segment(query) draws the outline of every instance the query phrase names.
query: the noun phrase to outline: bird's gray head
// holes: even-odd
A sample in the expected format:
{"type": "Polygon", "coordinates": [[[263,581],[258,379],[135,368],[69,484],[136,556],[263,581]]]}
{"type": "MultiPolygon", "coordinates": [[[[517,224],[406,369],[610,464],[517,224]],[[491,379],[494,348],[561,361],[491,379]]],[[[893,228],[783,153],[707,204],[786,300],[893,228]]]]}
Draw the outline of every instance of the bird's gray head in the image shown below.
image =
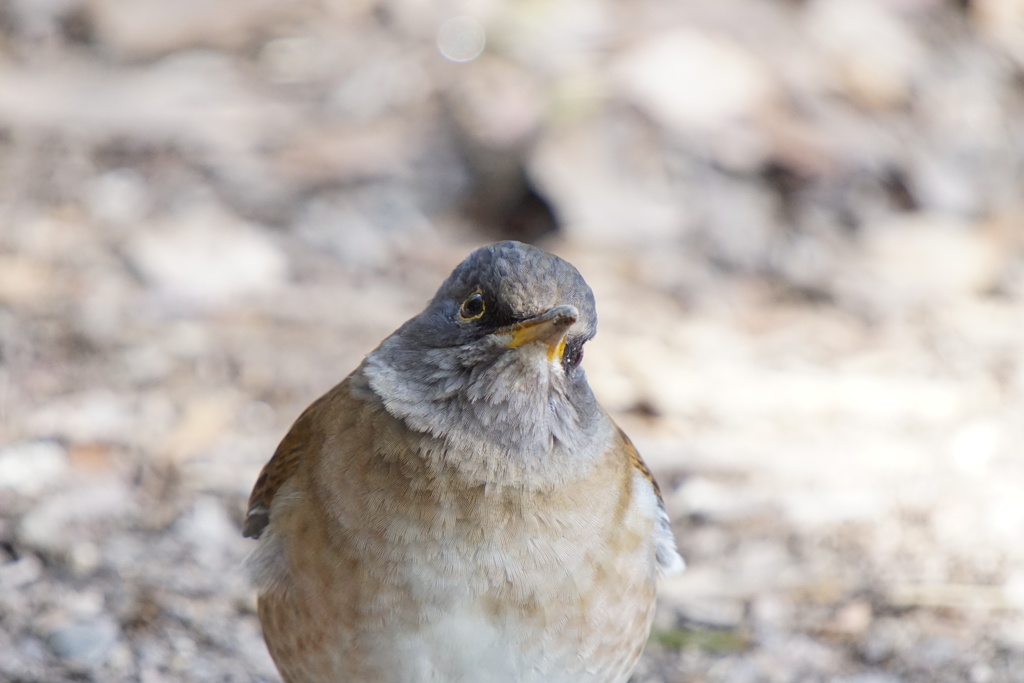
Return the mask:
{"type": "Polygon", "coordinates": [[[450,448],[484,450],[497,459],[538,460],[562,450],[580,452],[596,439],[601,414],[580,367],[584,345],[596,332],[596,312],[592,291],[576,268],[558,257],[522,243],[507,240],[474,251],[452,272],[422,313],[408,321],[367,358],[364,370],[373,391],[382,399],[388,411],[416,430],[450,442],[450,448]]]}

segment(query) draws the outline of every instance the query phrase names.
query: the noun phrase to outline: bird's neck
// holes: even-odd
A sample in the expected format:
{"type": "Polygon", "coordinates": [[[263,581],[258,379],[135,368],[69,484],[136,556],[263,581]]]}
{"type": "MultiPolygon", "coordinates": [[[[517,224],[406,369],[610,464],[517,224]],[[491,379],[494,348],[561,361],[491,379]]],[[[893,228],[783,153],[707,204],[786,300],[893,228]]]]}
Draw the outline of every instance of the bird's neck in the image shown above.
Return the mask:
{"type": "Polygon", "coordinates": [[[509,358],[469,368],[447,366],[448,355],[426,352],[419,354],[415,373],[402,364],[403,355],[370,353],[360,370],[367,388],[382,402],[387,412],[424,437],[419,451],[442,465],[449,462],[467,481],[482,484],[523,484],[545,486],[576,478],[589,469],[609,439],[611,424],[597,405],[585,382],[581,388],[560,380],[542,365],[520,366],[510,373],[509,358]]]}

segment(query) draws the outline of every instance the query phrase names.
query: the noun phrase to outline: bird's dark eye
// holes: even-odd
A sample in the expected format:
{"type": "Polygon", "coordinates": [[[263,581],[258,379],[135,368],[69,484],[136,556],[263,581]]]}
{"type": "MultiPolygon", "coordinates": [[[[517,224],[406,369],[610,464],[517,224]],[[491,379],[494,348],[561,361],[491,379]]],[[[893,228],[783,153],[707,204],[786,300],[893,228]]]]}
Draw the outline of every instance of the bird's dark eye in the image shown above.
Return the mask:
{"type": "Polygon", "coordinates": [[[563,366],[566,372],[573,370],[579,366],[583,358],[583,341],[575,340],[567,343],[562,360],[563,366]]]}
{"type": "Polygon", "coordinates": [[[478,289],[463,302],[460,309],[459,316],[462,321],[472,321],[482,317],[486,309],[485,301],[481,292],[478,289]]]}

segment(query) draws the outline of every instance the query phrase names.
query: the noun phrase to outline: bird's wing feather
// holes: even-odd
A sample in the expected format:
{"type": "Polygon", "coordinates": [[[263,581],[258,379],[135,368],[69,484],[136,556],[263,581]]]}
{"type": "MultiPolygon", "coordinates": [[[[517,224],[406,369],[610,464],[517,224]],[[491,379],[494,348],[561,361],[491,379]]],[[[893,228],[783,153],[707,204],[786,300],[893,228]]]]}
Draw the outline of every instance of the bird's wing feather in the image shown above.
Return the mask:
{"type": "Polygon", "coordinates": [[[685,568],[685,563],[677,549],[675,538],[671,528],[670,521],[660,489],[651,471],[632,442],[622,429],[616,426],[623,443],[623,448],[629,461],[630,466],[640,473],[652,486],[657,499],[658,506],[654,536],[656,559],[659,571],[663,575],[671,575],[679,573],[685,568]]]}
{"type": "Polygon", "coordinates": [[[336,401],[340,393],[347,393],[346,382],[342,382],[305,409],[282,440],[269,462],[263,468],[250,495],[245,519],[243,523],[243,536],[258,539],[269,523],[271,506],[276,495],[283,485],[297,473],[316,443],[323,439],[322,426],[325,422],[320,414],[336,401]]]}

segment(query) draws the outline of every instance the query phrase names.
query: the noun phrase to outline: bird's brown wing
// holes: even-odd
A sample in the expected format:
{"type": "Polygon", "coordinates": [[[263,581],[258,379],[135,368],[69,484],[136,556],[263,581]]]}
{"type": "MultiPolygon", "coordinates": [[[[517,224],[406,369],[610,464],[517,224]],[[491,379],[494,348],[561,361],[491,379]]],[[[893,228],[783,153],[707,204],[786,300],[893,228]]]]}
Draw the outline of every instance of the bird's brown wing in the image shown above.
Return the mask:
{"type": "Polygon", "coordinates": [[[270,520],[270,512],[273,499],[284,483],[297,474],[308,453],[317,449],[323,438],[320,415],[339,393],[346,390],[346,382],[342,382],[306,408],[292,426],[269,461],[262,470],[249,497],[247,512],[243,525],[243,536],[258,539],[270,520]]]}
{"type": "Polygon", "coordinates": [[[669,575],[679,573],[685,568],[685,564],[678,552],[670,521],[659,486],[652,473],[629,438],[620,427],[616,426],[622,442],[623,449],[631,467],[637,471],[651,484],[657,499],[658,507],[654,535],[656,559],[659,571],[665,575],[669,575]]]}
{"type": "Polygon", "coordinates": [[[651,483],[658,498],[659,502],[663,503],[660,488],[652,473],[632,442],[622,429],[615,424],[624,447],[630,466],[640,472],[642,476],[651,483]]]}
{"type": "Polygon", "coordinates": [[[243,525],[243,536],[250,538],[259,538],[262,532],[269,522],[270,506],[276,493],[284,483],[293,476],[298,469],[308,440],[308,433],[311,427],[309,420],[303,420],[305,413],[296,422],[279,445],[270,461],[264,466],[249,497],[247,512],[243,525]]]}

